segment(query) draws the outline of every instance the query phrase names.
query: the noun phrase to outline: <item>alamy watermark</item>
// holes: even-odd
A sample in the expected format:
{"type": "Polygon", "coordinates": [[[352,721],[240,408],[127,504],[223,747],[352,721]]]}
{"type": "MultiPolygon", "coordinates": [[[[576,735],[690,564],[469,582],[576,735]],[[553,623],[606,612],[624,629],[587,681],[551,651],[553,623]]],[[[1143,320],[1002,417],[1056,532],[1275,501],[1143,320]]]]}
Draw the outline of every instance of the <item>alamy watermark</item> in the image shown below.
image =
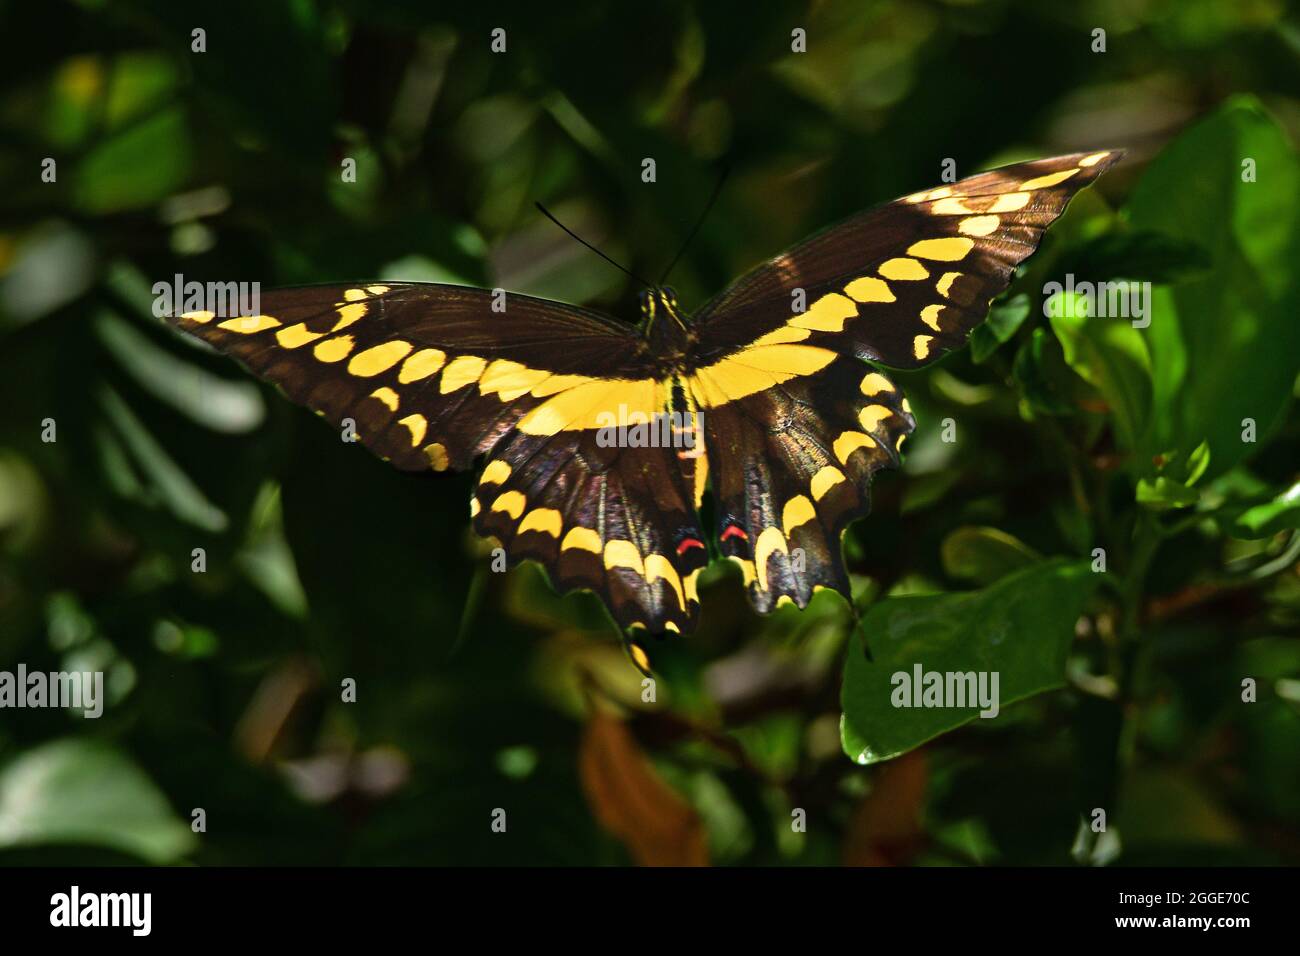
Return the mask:
{"type": "Polygon", "coordinates": [[[945,708],[961,709],[979,707],[981,718],[996,718],[1000,709],[999,685],[1000,676],[998,671],[979,671],[953,672],[925,671],[921,663],[915,663],[911,672],[898,671],[891,675],[892,690],[890,697],[891,705],[897,708],[945,708]]]}
{"type": "Polygon", "coordinates": [[[201,282],[194,280],[186,281],[182,274],[176,273],[170,282],[162,281],[154,283],[151,289],[154,299],[151,312],[158,318],[193,313],[211,313],[211,316],[225,318],[260,316],[260,282],[201,282]]]}
{"type": "Polygon", "coordinates": [[[1106,317],[1130,319],[1133,328],[1145,328],[1150,325],[1151,285],[1149,281],[1122,281],[1076,282],[1073,273],[1066,273],[1064,284],[1054,281],[1046,283],[1043,288],[1044,300],[1043,313],[1048,319],[1054,315],[1106,317]]]}
{"type": "Polygon", "coordinates": [[[104,675],[102,671],[86,672],[68,671],[28,671],[25,664],[19,663],[16,672],[0,671],[0,708],[56,708],[81,710],[84,717],[93,719],[102,716],[104,699],[104,675]]]}

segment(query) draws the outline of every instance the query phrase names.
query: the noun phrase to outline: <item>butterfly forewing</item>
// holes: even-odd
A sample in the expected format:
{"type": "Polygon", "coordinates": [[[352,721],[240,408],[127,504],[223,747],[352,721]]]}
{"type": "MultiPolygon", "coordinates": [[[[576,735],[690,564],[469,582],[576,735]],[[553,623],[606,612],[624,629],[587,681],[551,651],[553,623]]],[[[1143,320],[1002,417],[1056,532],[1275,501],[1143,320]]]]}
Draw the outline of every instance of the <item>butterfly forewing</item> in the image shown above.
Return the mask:
{"type": "Polygon", "coordinates": [[[484,290],[431,284],[376,283],[281,290],[262,295],[260,316],[223,318],[200,311],[174,318],[176,325],[217,347],[340,427],[352,422],[358,441],[404,470],[466,470],[480,462],[481,476],[471,505],[476,531],[500,540],[513,562],[528,557],[540,559],[560,588],[589,587],[603,597],[622,626],[686,630],[695,616],[694,573],[703,562],[703,542],[688,485],[691,470],[662,448],[624,448],[598,442],[600,413],[623,406],[649,415],[659,411],[666,400],[636,328],[582,309],[517,295],[498,297],[484,290]],[[686,539],[700,542],[700,548],[678,549],[686,539]]]}
{"type": "Polygon", "coordinates": [[[1036,249],[1045,230],[1064,210],[1070,198],[1118,160],[1119,151],[1074,154],[1013,165],[899,199],[823,231],[752,271],[707,305],[695,317],[700,329],[696,361],[703,365],[758,343],[802,343],[901,368],[916,368],[961,345],[987,312],[989,301],[1006,289],[1017,266],[1036,249]]]}

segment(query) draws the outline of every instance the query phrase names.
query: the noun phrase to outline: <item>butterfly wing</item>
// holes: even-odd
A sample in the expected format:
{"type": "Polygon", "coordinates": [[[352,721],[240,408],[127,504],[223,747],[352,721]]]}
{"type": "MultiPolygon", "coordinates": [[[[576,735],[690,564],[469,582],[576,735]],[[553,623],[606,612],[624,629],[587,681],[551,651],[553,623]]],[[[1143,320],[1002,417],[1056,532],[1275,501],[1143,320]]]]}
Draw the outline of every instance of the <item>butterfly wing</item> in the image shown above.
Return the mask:
{"type": "Polygon", "coordinates": [[[652,418],[668,403],[642,339],[632,327],[587,310],[515,294],[501,297],[480,289],[421,283],[368,284],[275,290],[261,296],[262,315],[222,319],[207,312],[187,312],[171,321],[231,356],[337,426],[352,418],[359,441],[403,470],[466,470],[484,461],[471,509],[477,532],[499,539],[513,563],[527,556],[543,562],[559,589],[590,588],[602,596],[622,626],[640,624],[654,631],[689,628],[696,610],[692,574],[702,564],[703,548],[678,550],[682,539],[700,540],[690,464],[661,447],[621,448],[601,440],[602,414],[620,408],[652,418]]]}
{"type": "Polygon", "coordinates": [[[916,425],[904,397],[884,374],[861,361],[915,369],[964,344],[971,330],[986,317],[989,302],[1007,287],[1017,265],[1030,255],[1074,193],[1094,180],[1121,155],[1115,151],[1064,156],[1014,165],[900,199],[826,230],[750,272],[695,315],[697,338],[690,386],[702,413],[712,486],[719,505],[717,534],[722,552],[742,564],[752,603],[763,611],[787,599],[803,607],[818,586],[847,592],[839,535],[850,520],[868,513],[871,476],[880,468],[896,466],[902,441],[916,425]]]}
{"type": "Polygon", "coordinates": [[[985,318],[989,302],[1007,287],[1016,267],[1036,249],[1047,227],[1064,211],[1069,199],[1121,158],[1119,151],[1056,157],[1008,166],[894,201],[850,219],[813,236],[747,274],[695,314],[700,336],[696,360],[704,364],[768,337],[767,342],[803,342],[898,368],[916,368],[963,344],[972,329],[985,318]]]}

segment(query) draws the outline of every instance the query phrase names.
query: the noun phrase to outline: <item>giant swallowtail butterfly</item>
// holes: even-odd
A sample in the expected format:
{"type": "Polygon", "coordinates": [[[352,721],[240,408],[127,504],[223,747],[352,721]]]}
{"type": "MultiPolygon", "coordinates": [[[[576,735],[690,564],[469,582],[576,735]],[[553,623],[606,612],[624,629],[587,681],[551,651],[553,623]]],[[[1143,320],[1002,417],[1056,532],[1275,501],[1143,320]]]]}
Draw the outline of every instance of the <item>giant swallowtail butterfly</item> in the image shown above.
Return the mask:
{"type": "Polygon", "coordinates": [[[899,199],[825,230],[753,270],[694,313],[685,312],[667,287],[648,288],[636,326],[570,305],[510,293],[503,312],[491,310],[492,293],[477,288],[388,281],[290,289],[264,294],[262,315],[224,319],[207,312],[185,313],[173,320],[336,424],[352,417],[361,443],[403,470],[480,470],[469,509],[476,532],[499,540],[513,563],[528,557],[541,562],[560,591],[587,587],[602,597],[620,626],[657,633],[689,631],[698,616],[697,579],[712,549],[739,563],[752,605],[763,613],[785,602],[804,607],[818,588],[849,592],[840,539],[849,522],[868,513],[872,475],[899,463],[900,447],[915,424],[906,399],[877,366],[916,369],[961,346],[1070,199],[1120,158],[1112,151],[1069,155],[1013,165],[899,199]],[[623,422],[670,421],[701,441],[631,447],[600,440],[612,417],[623,422]],[[714,526],[703,528],[699,511],[706,491],[713,496],[714,526]]]}

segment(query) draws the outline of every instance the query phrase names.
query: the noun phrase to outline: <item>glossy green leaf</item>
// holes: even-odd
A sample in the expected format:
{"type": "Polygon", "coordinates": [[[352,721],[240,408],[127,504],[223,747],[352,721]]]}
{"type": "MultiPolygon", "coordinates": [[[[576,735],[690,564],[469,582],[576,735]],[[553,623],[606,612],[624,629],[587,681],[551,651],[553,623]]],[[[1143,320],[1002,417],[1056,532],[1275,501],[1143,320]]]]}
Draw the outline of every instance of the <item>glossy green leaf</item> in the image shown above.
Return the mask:
{"type": "Polygon", "coordinates": [[[985,674],[990,689],[993,674],[997,674],[999,707],[1063,684],[1066,658],[1083,605],[1099,580],[1086,563],[1052,559],[1012,574],[975,592],[889,598],[876,604],[866,613],[848,653],[842,699],[841,743],[849,756],[863,765],[889,759],[980,716],[980,706],[900,707],[894,704],[919,665],[923,672],[985,674]],[[868,661],[861,642],[865,638],[874,659],[868,661]]]}
{"type": "Polygon", "coordinates": [[[0,773],[0,847],[57,844],[92,845],[121,851],[155,864],[174,863],[195,848],[196,840],[190,828],[176,816],[160,791],[129,758],[108,745],[88,738],[58,740],[24,752],[0,773]]]}
{"type": "Polygon", "coordinates": [[[1271,498],[1257,499],[1225,505],[1215,517],[1222,531],[1233,537],[1243,539],[1258,539],[1267,538],[1283,530],[1300,529],[1300,481],[1271,498]]]}
{"type": "Polygon", "coordinates": [[[989,584],[1013,572],[1042,560],[1041,555],[1013,536],[995,527],[962,526],[950,533],[941,546],[941,554],[945,570],[950,576],[982,584],[989,584]]]}
{"type": "Polygon", "coordinates": [[[1300,291],[1295,266],[1300,260],[1300,163],[1278,124],[1252,98],[1238,98],[1182,135],[1154,160],[1134,191],[1127,210],[1132,226],[1205,247],[1213,270],[1183,280],[1154,296],[1151,326],[1141,332],[1150,349],[1154,386],[1153,447],[1189,450],[1206,439],[1212,453],[1209,475],[1221,474],[1259,446],[1242,440],[1243,421],[1252,420],[1260,440],[1284,411],[1300,366],[1300,291]]]}
{"type": "Polygon", "coordinates": [[[973,362],[982,363],[1001,345],[1010,340],[1028,317],[1031,310],[1030,298],[1024,294],[1019,294],[1006,301],[995,304],[992,308],[986,322],[976,328],[972,334],[970,341],[973,362]]]}
{"type": "Polygon", "coordinates": [[[1170,236],[1154,231],[1117,231],[1104,234],[1087,243],[1075,253],[1071,267],[1077,275],[1087,276],[1090,282],[1118,278],[1142,280],[1154,282],[1168,282],[1207,271],[1210,264],[1208,253],[1199,242],[1170,236]]]}
{"type": "Polygon", "coordinates": [[[1114,420],[1117,440],[1122,448],[1136,452],[1144,450],[1144,435],[1151,405],[1150,361],[1146,344],[1139,332],[1128,319],[1089,314],[1083,297],[1061,295],[1052,303],[1050,323],[1063,348],[1066,362],[1086,381],[1096,387],[1110,407],[1114,420]]]}

